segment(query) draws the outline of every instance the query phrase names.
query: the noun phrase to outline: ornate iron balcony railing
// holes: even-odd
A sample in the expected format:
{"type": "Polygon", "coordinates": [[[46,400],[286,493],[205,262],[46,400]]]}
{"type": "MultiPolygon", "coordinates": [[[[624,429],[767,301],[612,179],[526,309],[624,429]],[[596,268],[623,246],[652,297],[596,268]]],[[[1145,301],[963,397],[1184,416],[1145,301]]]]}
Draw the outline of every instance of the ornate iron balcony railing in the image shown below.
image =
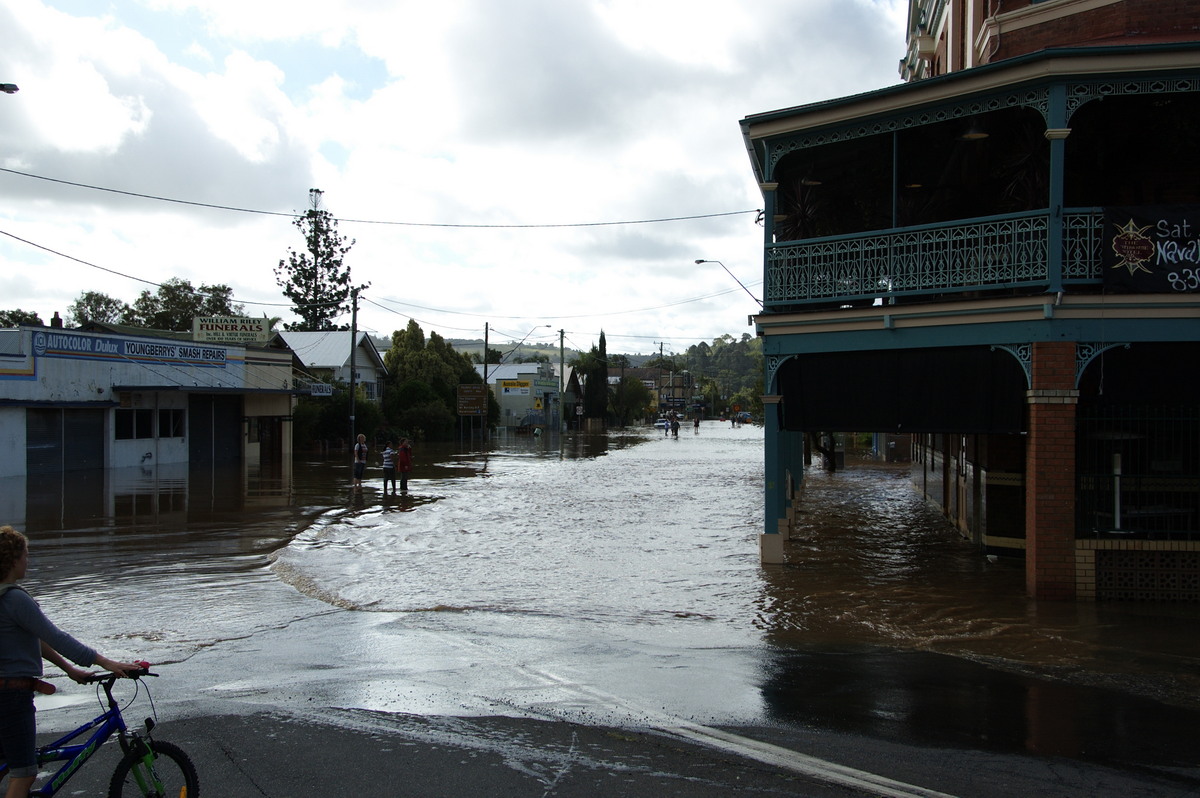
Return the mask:
{"type": "Polygon", "coordinates": [[[768,308],[793,305],[868,304],[880,300],[986,290],[1045,288],[1055,283],[1100,284],[1101,213],[1094,209],[1073,209],[1056,221],[1046,211],[998,216],[851,235],[775,244],[767,249],[764,305],[768,308]],[[1059,225],[1062,232],[1061,275],[1052,274],[1053,265],[1048,257],[1051,225],[1059,225]]]}

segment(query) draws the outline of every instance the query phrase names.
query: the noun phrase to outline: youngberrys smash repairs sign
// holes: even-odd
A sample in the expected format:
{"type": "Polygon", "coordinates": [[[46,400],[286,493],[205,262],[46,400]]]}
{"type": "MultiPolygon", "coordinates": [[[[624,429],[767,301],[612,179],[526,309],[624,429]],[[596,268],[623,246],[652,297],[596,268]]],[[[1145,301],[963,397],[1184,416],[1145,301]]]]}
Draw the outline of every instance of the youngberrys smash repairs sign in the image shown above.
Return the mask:
{"type": "Polygon", "coordinates": [[[1145,207],[1117,207],[1105,209],[1102,261],[1105,288],[1138,293],[1187,293],[1200,291],[1200,212],[1195,207],[1149,206],[1145,207]]]}
{"type": "Polygon", "coordinates": [[[225,368],[227,361],[227,349],[219,347],[203,346],[185,342],[148,341],[50,331],[37,331],[33,337],[33,348],[35,356],[82,359],[104,359],[119,362],[156,362],[225,368]]]}

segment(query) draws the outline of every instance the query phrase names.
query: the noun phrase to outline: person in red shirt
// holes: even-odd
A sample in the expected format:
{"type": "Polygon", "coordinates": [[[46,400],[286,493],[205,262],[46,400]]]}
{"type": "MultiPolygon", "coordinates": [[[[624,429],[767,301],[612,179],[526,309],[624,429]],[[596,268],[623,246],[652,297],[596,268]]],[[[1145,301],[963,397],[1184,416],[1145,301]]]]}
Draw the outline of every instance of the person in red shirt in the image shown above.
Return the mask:
{"type": "Polygon", "coordinates": [[[402,438],[396,453],[396,470],[399,475],[400,487],[401,494],[407,492],[408,473],[412,470],[412,449],[409,439],[402,438]]]}

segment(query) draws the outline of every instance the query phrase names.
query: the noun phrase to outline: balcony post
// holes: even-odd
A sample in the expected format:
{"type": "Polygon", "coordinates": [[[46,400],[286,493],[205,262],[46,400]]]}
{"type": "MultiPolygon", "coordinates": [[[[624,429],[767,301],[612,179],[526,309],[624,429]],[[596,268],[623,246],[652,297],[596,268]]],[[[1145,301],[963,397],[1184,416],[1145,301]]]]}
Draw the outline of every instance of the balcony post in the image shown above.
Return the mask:
{"type": "Polygon", "coordinates": [[[1047,125],[1044,135],[1049,142],[1050,149],[1049,168],[1049,217],[1047,221],[1047,259],[1048,293],[1058,293],[1063,290],[1063,224],[1065,153],[1065,140],[1070,131],[1067,127],[1066,84],[1059,83],[1052,86],[1050,90],[1047,125]]]}
{"type": "Polygon", "coordinates": [[[762,564],[779,564],[784,562],[783,542],[788,536],[780,531],[780,523],[786,523],[786,466],[781,445],[783,441],[780,421],[782,396],[769,394],[763,397],[764,420],[764,528],[760,538],[760,560],[762,564]]]}
{"type": "Polygon", "coordinates": [[[764,200],[763,223],[764,232],[763,267],[764,282],[762,295],[764,307],[770,301],[768,296],[771,292],[770,269],[768,254],[775,238],[774,234],[776,202],[778,183],[772,182],[765,182],[759,184],[764,200]]]}

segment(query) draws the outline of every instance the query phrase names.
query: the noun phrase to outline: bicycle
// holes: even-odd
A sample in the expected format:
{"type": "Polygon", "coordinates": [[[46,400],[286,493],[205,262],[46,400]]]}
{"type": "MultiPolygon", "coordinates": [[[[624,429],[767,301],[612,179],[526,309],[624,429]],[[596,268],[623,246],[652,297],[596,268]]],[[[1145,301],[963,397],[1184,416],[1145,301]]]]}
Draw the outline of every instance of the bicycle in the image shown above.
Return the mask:
{"type": "MultiPolygon", "coordinates": [[[[31,797],[53,797],[115,732],[123,755],[110,780],[108,798],[199,798],[199,788],[197,772],[188,755],[175,744],[152,739],[152,732],[156,724],[153,718],[145,718],[145,733],[127,729],[121,707],[112,692],[113,685],[119,677],[114,674],[95,674],[86,681],[102,688],[108,709],[94,719],[62,737],[37,749],[38,766],[53,762],[65,762],[43,785],[29,793],[31,797]],[[90,736],[83,743],[70,743],[90,732],[90,736]]],[[[140,686],[142,677],[159,675],[151,672],[149,663],[140,663],[142,667],[128,675],[140,686]]],[[[8,770],[7,762],[0,762],[0,779],[8,770]]]]}

